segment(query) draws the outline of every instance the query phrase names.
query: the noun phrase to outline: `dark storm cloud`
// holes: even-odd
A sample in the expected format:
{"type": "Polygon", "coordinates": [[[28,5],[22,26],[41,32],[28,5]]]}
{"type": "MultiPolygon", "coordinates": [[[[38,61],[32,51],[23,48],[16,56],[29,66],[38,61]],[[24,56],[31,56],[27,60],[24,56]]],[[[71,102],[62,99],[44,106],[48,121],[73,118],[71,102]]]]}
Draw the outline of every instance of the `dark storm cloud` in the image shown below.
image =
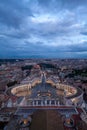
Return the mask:
{"type": "Polygon", "coordinates": [[[0,3],[0,22],[6,24],[8,26],[16,27],[16,28],[20,26],[20,25],[23,21],[23,20],[27,15],[31,16],[32,14],[29,8],[25,6],[23,0],[19,1],[20,0],[1,0],[0,3]]]}
{"type": "Polygon", "coordinates": [[[81,32],[82,35],[87,35],[87,32],[81,32]]]}
{"type": "Polygon", "coordinates": [[[87,0],[38,0],[38,3],[43,6],[46,7],[46,6],[50,8],[55,7],[55,8],[59,7],[61,9],[62,8],[66,8],[71,9],[76,8],[80,5],[83,6],[85,2],[86,5],[87,1],[87,0]]]}
{"type": "Polygon", "coordinates": [[[11,38],[20,39],[29,38],[29,34],[25,34],[24,32],[15,32],[13,33],[8,34],[6,33],[0,33],[0,35],[3,35],[1,36],[11,38]]]}
{"type": "Polygon", "coordinates": [[[77,45],[71,45],[67,47],[66,51],[69,52],[87,52],[87,42],[84,42],[84,43],[78,46],[79,45],[75,46],[77,45]]]}
{"type": "MultiPolygon", "coordinates": [[[[71,52],[74,57],[77,51],[78,52],[86,52],[87,48],[87,32],[86,28],[87,22],[87,0],[20,0],[0,0],[0,57],[2,57],[6,55],[13,56],[24,56],[22,55],[29,56],[32,52],[32,55],[37,53],[39,56],[39,54],[45,56],[49,53],[50,56],[58,54],[60,52],[71,52]]],[[[62,54],[59,55],[62,56],[62,54]]]]}

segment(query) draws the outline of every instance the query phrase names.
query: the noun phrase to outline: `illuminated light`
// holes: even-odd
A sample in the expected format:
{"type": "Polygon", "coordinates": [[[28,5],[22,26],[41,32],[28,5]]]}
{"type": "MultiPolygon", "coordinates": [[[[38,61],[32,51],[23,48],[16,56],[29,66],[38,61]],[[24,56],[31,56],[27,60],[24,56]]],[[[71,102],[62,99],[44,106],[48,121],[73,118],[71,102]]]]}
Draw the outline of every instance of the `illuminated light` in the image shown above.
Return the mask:
{"type": "Polygon", "coordinates": [[[27,119],[24,119],[24,123],[25,125],[29,122],[28,121],[27,119]]]}

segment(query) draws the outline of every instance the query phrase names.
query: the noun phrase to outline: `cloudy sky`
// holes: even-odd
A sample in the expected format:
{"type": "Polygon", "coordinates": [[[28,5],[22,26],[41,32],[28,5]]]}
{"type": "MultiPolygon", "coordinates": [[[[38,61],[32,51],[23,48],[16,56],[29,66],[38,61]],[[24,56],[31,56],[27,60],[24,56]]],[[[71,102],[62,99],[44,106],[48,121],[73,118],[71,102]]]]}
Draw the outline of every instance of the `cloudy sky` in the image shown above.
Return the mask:
{"type": "Polygon", "coordinates": [[[87,58],[87,0],[0,0],[0,58],[30,58],[81,58],[87,58]]]}

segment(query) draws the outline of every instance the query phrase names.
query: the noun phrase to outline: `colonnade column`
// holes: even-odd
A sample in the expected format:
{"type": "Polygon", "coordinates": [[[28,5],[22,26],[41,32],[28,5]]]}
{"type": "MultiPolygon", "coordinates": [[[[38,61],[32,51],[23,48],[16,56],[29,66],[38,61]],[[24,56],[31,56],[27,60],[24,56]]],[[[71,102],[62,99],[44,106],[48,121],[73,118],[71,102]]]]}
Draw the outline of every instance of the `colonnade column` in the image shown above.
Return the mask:
{"type": "Polygon", "coordinates": [[[41,99],[41,106],[43,106],[43,101],[41,99]]]}
{"type": "Polygon", "coordinates": [[[49,104],[51,107],[51,101],[50,99],[49,104]]]}
{"type": "Polygon", "coordinates": [[[33,106],[35,106],[35,102],[33,100],[33,106]]]}
{"type": "Polygon", "coordinates": [[[36,106],[38,106],[38,101],[36,101],[36,106]]]}
{"type": "Polygon", "coordinates": [[[56,99],[55,101],[55,107],[57,104],[56,99]]]}
{"type": "Polygon", "coordinates": [[[47,100],[45,100],[45,106],[47,106],[47,100]]]}

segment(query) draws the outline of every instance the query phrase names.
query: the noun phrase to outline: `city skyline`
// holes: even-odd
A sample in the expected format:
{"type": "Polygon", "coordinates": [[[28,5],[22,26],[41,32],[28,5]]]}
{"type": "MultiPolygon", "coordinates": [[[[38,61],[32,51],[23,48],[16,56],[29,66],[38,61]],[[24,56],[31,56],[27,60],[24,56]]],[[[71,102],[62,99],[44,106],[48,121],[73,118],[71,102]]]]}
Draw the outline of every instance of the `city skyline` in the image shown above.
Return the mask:
{"type": "Polygon", "coordinates": [[[86,30],[87,24],[87,16],[86,18],[87,10],[87,0],[78,0],[80,1],[74,0],[25,0],[21,0],[21,2],[17,0],[1,0],[0,3],[0,58],[87,58],[87,28],[86,30]]]}

